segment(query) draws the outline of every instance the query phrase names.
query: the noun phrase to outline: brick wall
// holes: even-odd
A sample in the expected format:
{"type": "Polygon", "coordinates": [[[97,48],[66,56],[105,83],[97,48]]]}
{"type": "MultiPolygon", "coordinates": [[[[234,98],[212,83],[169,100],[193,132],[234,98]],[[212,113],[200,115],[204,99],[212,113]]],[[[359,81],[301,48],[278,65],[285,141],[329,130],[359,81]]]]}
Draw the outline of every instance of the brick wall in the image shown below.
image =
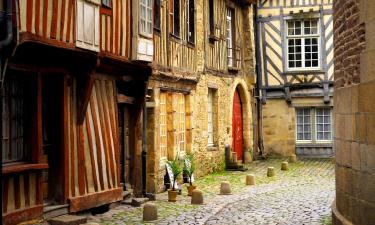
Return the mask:
{"type": "Polygon", "coordinates": [[[335,105],[334,109],[335,129],[336,173],[336,199],[333,205],[333,224],[354,224],[367,225],[374,224],[375,218],[375,104],[375,92],[375,1],[355,0],[336,0],[334,6],[334,16],[335,70],[335,94],[334,99],[335,105]]]}

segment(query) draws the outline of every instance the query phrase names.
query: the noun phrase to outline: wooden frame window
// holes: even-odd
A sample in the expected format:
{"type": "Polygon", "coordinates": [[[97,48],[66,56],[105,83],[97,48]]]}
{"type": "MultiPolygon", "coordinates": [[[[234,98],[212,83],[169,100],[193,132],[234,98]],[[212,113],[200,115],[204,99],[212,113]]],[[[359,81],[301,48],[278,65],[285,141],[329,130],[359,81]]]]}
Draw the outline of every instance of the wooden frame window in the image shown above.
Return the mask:
{"type": "Polygon", "coordinates": [[[317,141],[331,141],[332,139],[332,125],[331,110],[328,108],[317,108],[316,111],[316,137],[317,141]]]}
{"type": "Polygon", "coordinates": [[[181,36],[180,35],[180,0],[170,0],[170,4],[169,21],[171,33],[172,34],[177,37],[181,36]]]}
{"type": "Polygon", "coordinates": [[[227,13],[226,18],[227,24],[227,55],[228,67],[236,67],[235,47],[235,31],[234,27],[235,21],[235,12],[233,8],[227,7],[227,13]]]}
{"type": "Polygon", "coordinates": [[[27,141],[25,115],[30,115],[30,113],[27,104],[28,101],[27,96],[27,83],[26,79],[10,76],[1,91],[1,110],[2,114],[1,137],[2,161],[3,164],[7,163],[25,161],[29,159],[28,153],[29,151],[28,146],[25,142],[27,141]]]}
{"type": "Polygon", "coordinates": [[[159,102],[160,110],[160,125],[159,123],[160,129],[160,157],[163,158],[167,158],[168,154],[167,148],[168,144],[167,136],[167,117],[168,119],[167,110],[167,93],[163,92],[164,93],[160,93],[160,104],[159,102]]]}
{"type": "Polygon", "coordinates": [[[101,1],[103,6],[110,8],[112,8],[112,0],[103,0],[101,1]]]}
{"type": "Polygon", "coordinates": [[[186,31],[187,37],[187,41],[192,44],[196,43],[195,42],[195,1],[193,0],[187,0],[187,33],[186,31]]]}
{"type": "Polygon", "coordinates": [[[160,16],[161,18],[160,9],[160,0],[154,0],[154,29],[158,30],[159,32],[161,28],[161,27],[160,18],[161,20],[160,16]]]}
{"type": "Polygon", "coordinates": [[[312,139],[312,134],[311,130],[312,130],[311,124],[311,119],[310,108],[298,108],[297,110],[296,108],[297,126],[297,141],[311,141],[312,139]]]}
{"type": "Polygon", "coordinates": [[[140,0],[140,8],[139,6],[140,12],[139,16],[140,28],[140,34],[144,35],[148,37],[152,36],[153,18],[153,9],[152,0],[140,0]]]}
{"type": "Polygon", "coordinates": [[[287,52],[287,57],[286,61],[287,69],[291,71],[296,70],[312,70],[320,68],[320,58],[319,53],[320,49],[319,36],[320,38],[319,29],[319,19],[306,19],[302,20],[289,20],[286,22],[287,30],[286,38],[287,52]]]}
{"type": "Polygon", "coordinates": [[[186,95],[178,93],[180,94],[177,94],[177,99],[178,103],[177,110],[177,135],[177,139],[176,141],[178,149],[181,152],[185,152],[186,146],[186,140],[185,136],[186,132],[185,123],[186,123],[185,112],[185,96],[186,95]]]}
{"type": "Polygon", "coordinates": [[[207,108],[208,120],[208,132],[207,130],[208,136],[208,145],[209,147],[214,146],[214,98],[215,90],[210,88],[208,90],[208,104],[207,108]]]}
{"type": "Polygon", "coordinates": [[[208,0],[209,8],[209,32],[210,36],[214,36],[215,35],[214,18],[214,0],[208,0]]]}

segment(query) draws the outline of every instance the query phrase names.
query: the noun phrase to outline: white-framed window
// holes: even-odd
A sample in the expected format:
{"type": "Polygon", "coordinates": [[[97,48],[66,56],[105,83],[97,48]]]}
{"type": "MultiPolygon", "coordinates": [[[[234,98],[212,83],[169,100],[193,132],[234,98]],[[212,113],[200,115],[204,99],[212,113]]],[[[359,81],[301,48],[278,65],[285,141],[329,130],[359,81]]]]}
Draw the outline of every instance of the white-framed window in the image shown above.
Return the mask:
{"type": "Polygon", "coordinates": [[[311,117],[310,108],[298,108],[296,109],[297,123],[297,141],[310,141],[312,140],[311,129],[311,117]]]}
{"type": "Polygon", "coordinates": [[[234,31],[233,27],[234,21],[234,9],[233,9],[229,7],[227,9],[227,15],[226,19],[227,23],[227,51],[228,67],[234,67],[234,63],[235,59],[234,54],[234,31]]]}
{"type": "Polygon", "coordinates": [[[208,132],[207,130],[208,136],[208,146],[214,146],[214,123],[213,125],[214,119],[214,114],[213,110],[214,106],[214,90],[210,88],[208,90],[208,104],[207,108],[208,120],[208,132]]]}
{"type": "Polygon", "coordinates": [[[311,143],[328,142],[332,142],[332,109],[329,107],[305,107],[303,108],[296,108],[296,141],[302,143],[307,143],[305,142],[311,143]]]}
{"type": "Polygon", "coordinates": [[[186,24],[187,30],[186,34],[187,36],[187,41],[192,44],[196,43],[195,42],[195,0],[187,0],[187,10],[186,14],[187,18],[187,26],[186,24]]]}
{"type": "Polygon", "coordinates": [[[332,139],[332,124],[331,110],[328,108],[317,108],[316,111],[316,137],[317,141],[331,141],[332,139]]]}
{"type": "Polygon", "coordinates": [[[140,34],[144,35],[149,37],[152,36],[153,26],[153,13],[152,8],[153,10],[152,0],[140,0],[140,12],[139,16],[140,22],[140,34]]]}
{"type": "Polygon", "coordinates": [[[320,68],[320,44],[319,39],[320,35],[319,26],[319,19],[313,18],[314,19],[292,20],[287,20],[286,22],[287,32],[286,36],[287,54],[286,64],[289,71],[298,70],[316,70],[320,68]]]}
{"type": "Polygon", "coordinates": [[[167,158],[167,153],[168,155],[167,148],[167,117],[168,119],[167,112],[167,93],[163,92],[164,93],[160,93],[160,104],[159,102],[160,110],[160,157],[163,158],[167,158]]]}

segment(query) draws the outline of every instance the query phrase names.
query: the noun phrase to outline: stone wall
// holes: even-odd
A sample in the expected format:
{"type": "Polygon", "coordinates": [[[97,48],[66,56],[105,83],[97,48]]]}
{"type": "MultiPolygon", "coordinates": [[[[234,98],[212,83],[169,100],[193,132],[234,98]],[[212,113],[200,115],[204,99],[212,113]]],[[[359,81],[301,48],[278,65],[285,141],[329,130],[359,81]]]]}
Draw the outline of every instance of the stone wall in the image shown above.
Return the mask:
{"type": "Polygon", "coordinates": [[[374,224],[375,218],[375,105],[374,97],[375,93],[375,12],[375,1],[361,0],[336,0],[334,5],[335,47],[335,100],[336,104],[334,109],[335,129],[336,173],[336,199],[333,205],[333,224],[356,224],[367,225],[374,224]]]}
{"type": "Polygon", "coordinates": [[[285,99],[269,99],[263,107],[263,133],[264,149],[266,154],[270,156],[289,156],[295,153],[295,109],[290,105],[288,105],[285,99]]]}

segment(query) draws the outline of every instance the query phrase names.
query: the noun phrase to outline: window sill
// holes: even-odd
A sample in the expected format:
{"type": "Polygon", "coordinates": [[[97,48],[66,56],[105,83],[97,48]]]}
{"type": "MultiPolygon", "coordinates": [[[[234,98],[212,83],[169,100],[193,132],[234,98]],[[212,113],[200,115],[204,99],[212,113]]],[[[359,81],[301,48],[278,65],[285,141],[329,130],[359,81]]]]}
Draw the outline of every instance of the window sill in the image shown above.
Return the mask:
{"type": "Polygon", "coordinates": [[[332,142],[319,142],[313,143],[309,142],[311,143],[296,143],[296,147],[305,147],[303,148],[315,147],[328,148],[333,147],[333,146],[332,142]]]}
{"type": "Polygon", "coordinates": [[[284,73],[286,75],[292,75],[299,74],[297,75],[304,74],[318,74],[325,73],[324,71],[320,69],[316,69],[312,70],[301,68],[303,69],[293,70],[289,70],[284,73]]]}
{"type": "Polygon", "coordinates": [[[219,149],[217,146],[213,145],[214,146],[209,146],[207,147],[207,151],[218,151],[219,149]]]}
{"type": "Polygon", "coordinates": [[[7,174],[20,173],[25,171],[34,170],[39,170],[46,169],[48,168],[48,164],[13,164],[13,165],[6,166],[8,165],[3,165],[2,170],[2,174],[7,174]]]}
{"type": "Polygon", "coordinates": [[[177,35],[172,33],[170,33],[170,38],[171,36],[172,40],[179,41],[182,39],[177,35]]]}

